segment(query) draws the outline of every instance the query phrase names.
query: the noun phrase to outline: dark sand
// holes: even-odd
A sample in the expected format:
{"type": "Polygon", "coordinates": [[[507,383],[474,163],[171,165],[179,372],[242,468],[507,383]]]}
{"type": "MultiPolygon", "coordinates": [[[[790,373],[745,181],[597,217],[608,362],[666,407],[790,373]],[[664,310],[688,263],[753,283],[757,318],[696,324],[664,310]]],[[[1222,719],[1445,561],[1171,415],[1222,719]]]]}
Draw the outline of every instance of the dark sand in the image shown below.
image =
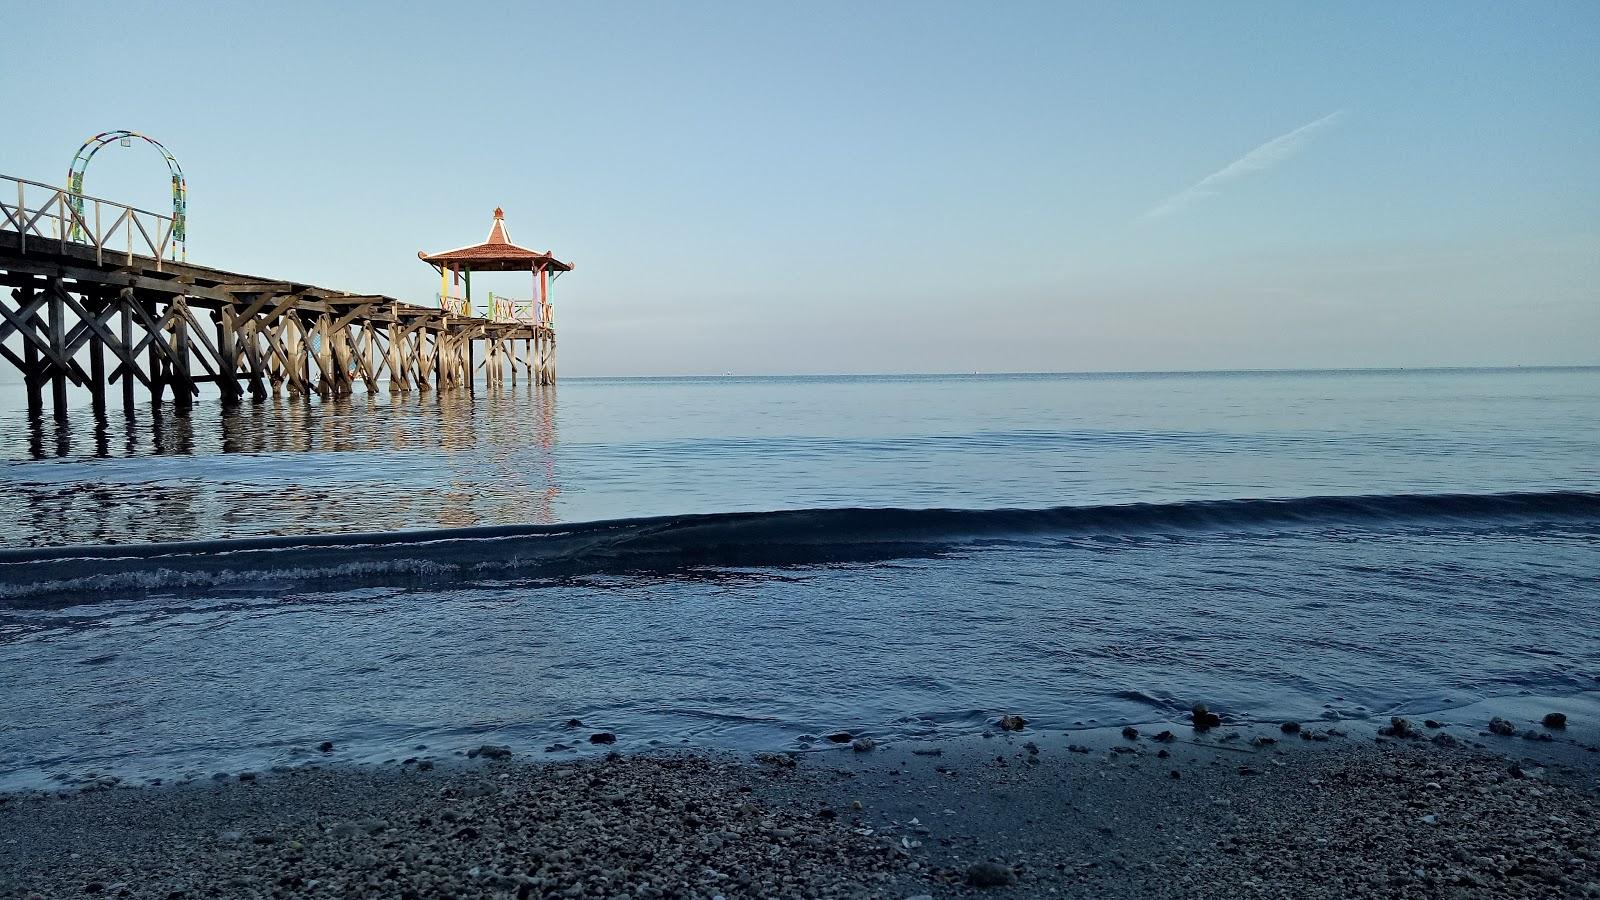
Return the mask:
{"type": "Polygon", "coordinates": [[[891,897],[992,895],[998,897],[1600,897],[1600,759],[1593,727],[1544,730],[1526,704],[1512,708],[1518,736],[1489,735],[1485,710],[1457,710],[1450,725],[1434,730],[1413,719],[1417,736],[1379,739],[1371,723],[1306,723],[1302,735],[1285,734],[1275,725],[1225,726],[1203,734],[1176,723],[1143,727],[1133,740],[1114,730],[1046,734],[1001,732],[934,744],[899,743],[857,753],[847,746],[792,758],[697,754],[600,756],[562,762],[458,760],[436,766],[334,767],[261,777],[150,787],[93,787],[63,795],[11,796],[0,803],[0,897],[891,897]]]}

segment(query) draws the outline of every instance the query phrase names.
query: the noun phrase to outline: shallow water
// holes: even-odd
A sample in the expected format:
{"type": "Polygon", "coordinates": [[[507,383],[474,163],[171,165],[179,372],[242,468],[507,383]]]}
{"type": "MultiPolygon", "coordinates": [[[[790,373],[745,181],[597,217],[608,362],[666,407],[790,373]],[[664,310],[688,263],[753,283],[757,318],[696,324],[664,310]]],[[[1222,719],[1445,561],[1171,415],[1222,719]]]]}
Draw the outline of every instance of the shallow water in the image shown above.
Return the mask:
{"type": "Polygon", "coordinates": [[[1045,727],[1158,719],[1201,699],[1236,715],[1267,719],[1437,709],[1520,692],[1558,695],[1596,688],[1600,661],[1600,370],[852,379],[577,380],[513,396],[289,406],[229,418],[205,404],[190,418],[71,430],[6,418],[0,523],[11,548],[199,539],[186,553],[0,552],[0,788],[38,784],[51,773],[215,771],[306,759],[304,748],[332,739],[346,758],[377,759],[503,740],[528,751],[586,736],[561,727],[569,716],[618,733],[624,746],[794,747],[839,726],[887,737],[971,732],[1002,711],[1020,711],[1045,727]],[[655,516],[672,518],[598,526],[486,530],[371,543],[341,538],[298,550],[238,538],[655,516]],[[1038,513],[827,512],[698,519],[685,514],[846,507],[1033,509],[1038,513]],[[1208,499],[1360,497],[1208,505],[1208,499]]]}

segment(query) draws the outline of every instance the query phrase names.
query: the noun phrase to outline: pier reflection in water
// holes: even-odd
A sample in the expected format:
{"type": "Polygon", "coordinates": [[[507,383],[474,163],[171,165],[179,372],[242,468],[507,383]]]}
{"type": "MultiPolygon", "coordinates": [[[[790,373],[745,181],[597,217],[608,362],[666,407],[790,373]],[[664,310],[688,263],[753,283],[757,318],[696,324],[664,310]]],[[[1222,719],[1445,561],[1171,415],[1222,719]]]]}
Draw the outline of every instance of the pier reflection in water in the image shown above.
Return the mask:
{"type": "Polygon", "coordinates": [[[1600,369],[1513,370],[748,378],[568,378],[555,391],[521,384],[499,394],[481,384],[476,392],[268,403],[225,414],[214,398],[203,398],[186,418],[137,406],[131,426],[118,413],[96,425],[85,394],[65,426],[28,420],[20,386],[0,386],[0,546],[100,543],[548,522],[806,508],[872,507],[990,509],[1322,496],[1591,491],[1600,483],[1600,369]]]}
{"type": "Polygon", "coordinates": [[[143,405],[127,418],[117,411],[96,420],[87,409],[65,424],[14,407],[0,417],[6,463],[0,463],[0,545],[16,546],[182,540],[263,535],[555,522],[558,486],[556,387],[523,384],[464,392],[355,396],[320,403],[282,399],[225,410],[218,404],[198,404],[188,413],[143,405]]]}

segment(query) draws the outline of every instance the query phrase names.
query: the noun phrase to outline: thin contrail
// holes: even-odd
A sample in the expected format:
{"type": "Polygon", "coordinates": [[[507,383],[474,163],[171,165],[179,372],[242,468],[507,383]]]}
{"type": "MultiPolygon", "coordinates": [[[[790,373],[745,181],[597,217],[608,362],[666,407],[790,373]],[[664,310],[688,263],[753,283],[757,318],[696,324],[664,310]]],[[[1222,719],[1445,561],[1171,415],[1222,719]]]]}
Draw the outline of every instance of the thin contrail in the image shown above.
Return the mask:
{"type": "Polygon", "coordinates": [[[1139,217],[1143,220],[1162,218],[1200,199],[1218,194],[1222,184],[1269,168],[1292,157],[1308,143],[1316,133],[1345,115],[1346,110],[1341,109],[1261,144],[1230,164],[1207,176],[1188,188],[1168,198],[1139,217]]]}

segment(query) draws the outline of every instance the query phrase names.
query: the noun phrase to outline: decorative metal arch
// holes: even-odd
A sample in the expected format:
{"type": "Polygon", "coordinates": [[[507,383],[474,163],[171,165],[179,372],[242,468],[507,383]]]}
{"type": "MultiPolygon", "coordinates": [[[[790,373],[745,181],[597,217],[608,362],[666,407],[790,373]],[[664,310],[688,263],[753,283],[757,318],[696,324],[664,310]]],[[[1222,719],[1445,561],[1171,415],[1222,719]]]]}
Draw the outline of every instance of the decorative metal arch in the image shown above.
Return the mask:
{"type": "MultiPolygon", "coordinates": [[[[180,165],[174,156],[159,142],[145,135],[127,130],[100,133],[85,141],[76,154],[69,169],[67,186],[78,221],[82,220],[84,208],[83,180],[88,164],[99,150],[115,140],[128,147],[131,138],[138,138],[155,147],[162,155],[168,166],[172,184],[173,210],[172,251],[174,260],[186,261],[186,183],[180,165]]],[[[81,228],[75,222],[71,239],[82,240],[81,228]]]]}

